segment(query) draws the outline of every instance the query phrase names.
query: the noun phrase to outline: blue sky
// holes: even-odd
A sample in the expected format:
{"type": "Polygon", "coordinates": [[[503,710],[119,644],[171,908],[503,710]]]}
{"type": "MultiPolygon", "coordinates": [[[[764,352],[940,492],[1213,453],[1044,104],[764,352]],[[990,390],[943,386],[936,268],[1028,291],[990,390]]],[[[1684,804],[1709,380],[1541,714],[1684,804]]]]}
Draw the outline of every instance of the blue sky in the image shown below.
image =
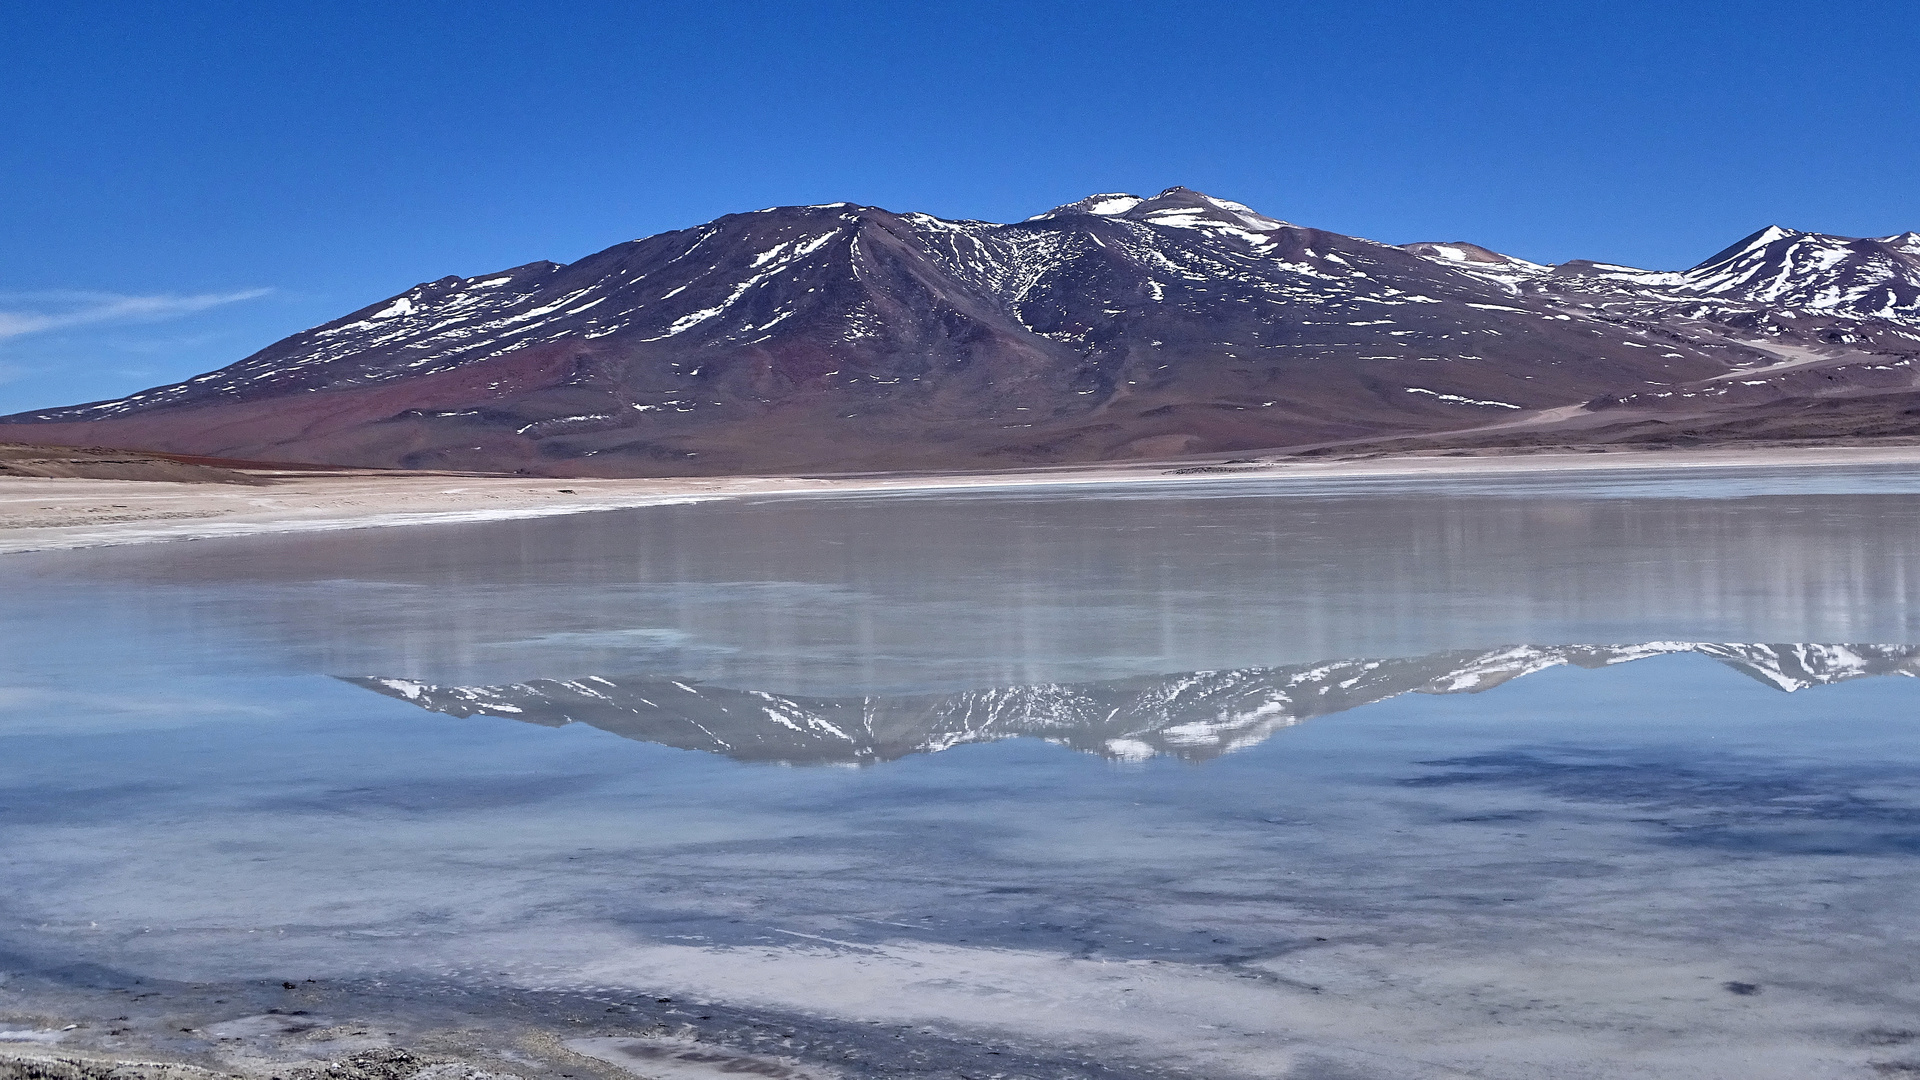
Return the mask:
{"type": "Polygon", "coordinates": [[[1463,238],[1544,262],[1583,257],[1658,267],[1684,267],[1768,223],[1855,236],[1920,229],[1920,8],[1901,2],[1499,2],[877,3],[350,2],[268,4],[145,0],[15,0],[0,10],[0,309],[0,413],[121,394],[227,364],[283,336],[438,276],[477,274],[542,258],[569,261],[614,243],[765,205],[847,200],[955,217],[1014,220],[1095,191],[1198,187],[1288,220],[1392,242],[1463,238]]]}

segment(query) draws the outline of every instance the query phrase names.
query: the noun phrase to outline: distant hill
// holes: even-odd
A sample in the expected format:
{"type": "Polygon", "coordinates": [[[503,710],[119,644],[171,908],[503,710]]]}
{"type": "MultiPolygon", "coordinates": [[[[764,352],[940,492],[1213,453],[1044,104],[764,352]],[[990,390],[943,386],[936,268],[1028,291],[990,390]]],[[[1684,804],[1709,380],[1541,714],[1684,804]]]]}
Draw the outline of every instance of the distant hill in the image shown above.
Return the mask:
{"type": "Polygon", "coordinates": [[[269,482],[261,476],[235,468],[255,464],[248,462],[230,462],[186,456],[132,452],[95,447],[59,447],[0,443],[0,477],[112,479],[259,485],[269,482]]]}
{"type": "Polygon", "coordinates": [[[766,209],[618,245],[569,265],[540,261],[491,274],[430,282],[280,342],[221,370],[116,400],[0,417],[4,441],[117,447],[282,462],[588,475],[988,468],[1260,450],[1402,436],[1650,441],[1920,435],[1920,234],[1856,240],[1768,227],[1689,271],[1657,272],[1583,261],[1545,267],[1463,242],[1390,245],[1285,223],[1233,202],[1176,187],[1151,198],[1099,194],[1014,224],[956,221],[847,204],[766,209]]]}

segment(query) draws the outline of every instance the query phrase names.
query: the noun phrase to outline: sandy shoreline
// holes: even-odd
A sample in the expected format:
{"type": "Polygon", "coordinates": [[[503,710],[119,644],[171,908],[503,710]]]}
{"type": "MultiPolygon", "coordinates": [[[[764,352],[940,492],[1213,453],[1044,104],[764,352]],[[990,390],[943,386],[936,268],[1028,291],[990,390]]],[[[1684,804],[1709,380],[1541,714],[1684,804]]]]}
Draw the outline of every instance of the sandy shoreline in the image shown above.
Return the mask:
{"type": "Polygon", "coordinates": [[[270,482],[259,486],[159,481],[0,476],[0,554],[253,535],[527,518],[773,494],[957,491],[1128,483],[1202,484],[1225,479],[1407,479],[1499,475],[1547,475],[1625,469],[1683,470],[1766,467],[1829,467],[1920,463],[1920,445],[1834,448],[1765,448],[1462,455],[1412,455],[1334,460],[1285,460],[1247,464],[1165,462],[1088,466],[973,474],[629,479],[541,479],[433,473],[316,472],[258,472],[270,482]]]}

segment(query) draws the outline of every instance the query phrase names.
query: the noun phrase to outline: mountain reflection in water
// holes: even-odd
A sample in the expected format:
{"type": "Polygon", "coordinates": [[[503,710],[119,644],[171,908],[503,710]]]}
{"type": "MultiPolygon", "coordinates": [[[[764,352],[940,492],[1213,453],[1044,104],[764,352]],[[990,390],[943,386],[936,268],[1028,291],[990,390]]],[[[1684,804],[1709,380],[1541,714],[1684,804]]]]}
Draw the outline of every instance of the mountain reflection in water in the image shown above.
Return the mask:
{"type": "Polygon", "coordinates": [[[1877,644],[1768,644],[1652,642],[1628,645],[1515,646],[1390,659],[1354,659],[1278,667],[1196,672],[1085,683],[1019,685],[936,695],[824,698],[780,695],[652,676],[542,680],[499,686],[438,686],[400,678],[342,677],[348,682],[448,715],[503,717],[551,727],[581,722],[626,738],[719,754],[739,760],[793,764],[865,764],[1013,737],[1036,737],[1115,760],[1140,760],[1164,754],[1198,762],[1260,743],[1285,726],[1409,693],[1477,693],[1529,673],[1563,665],[1598,668],[1659,655],[1691,653],[1707,656],[1783,692],[1875,675],[1920,675],[1920,646],[1877,644]]]}

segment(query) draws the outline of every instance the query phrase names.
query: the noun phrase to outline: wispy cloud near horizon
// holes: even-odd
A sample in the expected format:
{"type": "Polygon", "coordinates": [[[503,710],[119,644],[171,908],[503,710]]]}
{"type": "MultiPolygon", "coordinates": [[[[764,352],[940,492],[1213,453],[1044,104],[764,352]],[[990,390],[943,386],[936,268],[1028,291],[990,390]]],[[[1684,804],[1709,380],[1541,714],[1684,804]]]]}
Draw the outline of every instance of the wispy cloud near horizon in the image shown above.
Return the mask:
{"type": "Polygon", "coordinates": [[[161,321],[267,295],[272,289],[259,288],[225,293],[130,295],[103,292],[59,291],[0,294],[0,341],[60,329],[107,323],[161,321]]]}

